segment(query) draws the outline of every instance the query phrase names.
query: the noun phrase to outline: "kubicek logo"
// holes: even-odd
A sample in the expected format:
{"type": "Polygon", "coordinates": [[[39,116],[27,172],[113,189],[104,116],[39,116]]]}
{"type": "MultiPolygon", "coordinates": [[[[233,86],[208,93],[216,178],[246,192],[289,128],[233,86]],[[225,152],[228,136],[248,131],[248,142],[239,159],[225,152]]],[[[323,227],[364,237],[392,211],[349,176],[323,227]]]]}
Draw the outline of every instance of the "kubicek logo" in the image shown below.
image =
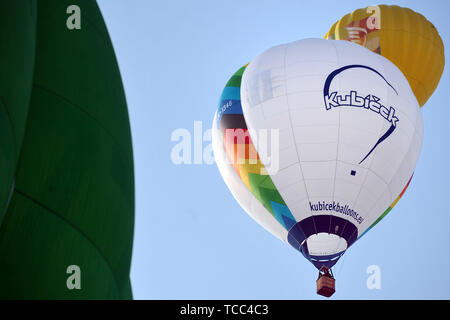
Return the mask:
{"type": "Polygon", "coordinates": [[[373,95],[368,95],[365,97],[357,95],[359,94],[355,91],[350,91],[350,94],[346,95],[339,95],[338,92],[333,92],[326,96],[325,95],[325,100],[326,110],[337,107],[341,107],[345,106],[354,107],[364,108],[373,111],[381,116],[389,122],[395,127],[399,120],[395,113],[395,108],[391,106],[389,109],[380,102],[380,98],[373,95]]]}
{"type": "Polygon", "coordinates": [[[387,107],[383,104],[379,97],[370,94],[365,96],[360,96],[357,91],[351,90],[349,94],[342,94],[336,91],[330,92],[330,88],[332,81],[337,75],[346,70],[356,68],[362,68],[375,73],[382,78],[391,89],[398,95],[398,94],[394,87],[376,70],[370,67],[362,65],[348,65],[338,69],[329,74],[325,82],[323,93],[325,106],[326,110],[339,107],[353,107],[366,109],[376,113],[390,123],[391,125],[387,131],[382,135],[373,147],[363,159],[358,163],[360,164],[373,152],[376,147],[393,133],[397,126],[397,124],[400,120],[396,115],[396,109],[392,106],[387,107]]]}

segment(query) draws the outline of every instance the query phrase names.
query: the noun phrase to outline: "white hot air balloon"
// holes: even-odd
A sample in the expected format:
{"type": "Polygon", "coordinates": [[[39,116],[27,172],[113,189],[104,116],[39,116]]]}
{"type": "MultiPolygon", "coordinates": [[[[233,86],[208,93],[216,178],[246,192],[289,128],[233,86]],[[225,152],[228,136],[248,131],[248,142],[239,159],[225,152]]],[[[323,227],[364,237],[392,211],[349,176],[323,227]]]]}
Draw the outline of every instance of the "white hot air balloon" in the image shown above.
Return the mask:
{"type": "Polygon", "coordinates": [[[325,280],[333,279],[333,283],[318,287],[318,293],[328,296],[334,293],[334,280],[329,270],[352,244],[386,215],[397,202],[408,186],[420,153],[423,136],[423,121],[418,103],[404,75],[392,62],[352,42],[315,39],[306,39],[277,46],[265,51],[238,72],[243,82],[230,81],[223,93],[214,122],[213,147],[220,172],[236,199],[252,217],[272,233],[298,250],[322,272],[325,280]],[[262,149],[260,132],[277,132],[279,139],[278,149],[272,146],[269,153],[262,149]],[[243,139],[232,133],[244,128],[246,135],[243,139]],[[254,149],[257,157],[242,153],[250,152],[254,149]],[[279,158],[278,166],[273,165],[273,158],[279,158]],[[239,145],[247,146],[239,152],[239,145]]]}

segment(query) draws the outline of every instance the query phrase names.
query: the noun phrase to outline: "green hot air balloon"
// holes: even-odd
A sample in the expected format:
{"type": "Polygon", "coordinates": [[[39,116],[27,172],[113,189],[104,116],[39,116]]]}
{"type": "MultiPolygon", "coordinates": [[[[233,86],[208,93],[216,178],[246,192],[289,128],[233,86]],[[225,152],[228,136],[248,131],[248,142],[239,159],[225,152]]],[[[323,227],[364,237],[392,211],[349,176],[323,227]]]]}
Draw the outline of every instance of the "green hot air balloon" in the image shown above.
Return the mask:
{"type": "Polygon", "coordinates": [[[129,277],[134,225],[134,175],[131,136],[126,102],[120,74],[112,45],[100,11],[95,1],[42,0],[38,1],[13,0],[0,2],[0,155],[0,299],[132,299],[132,293],[129,277]],[[70,15],[65,12],[73,4],[79,6],[81,13],[81,29],[70,30],[65,23],[70,15]],[[70,289],[68,283],[72,275],[70,265],[79,267],[81,288],[70,289]]]}

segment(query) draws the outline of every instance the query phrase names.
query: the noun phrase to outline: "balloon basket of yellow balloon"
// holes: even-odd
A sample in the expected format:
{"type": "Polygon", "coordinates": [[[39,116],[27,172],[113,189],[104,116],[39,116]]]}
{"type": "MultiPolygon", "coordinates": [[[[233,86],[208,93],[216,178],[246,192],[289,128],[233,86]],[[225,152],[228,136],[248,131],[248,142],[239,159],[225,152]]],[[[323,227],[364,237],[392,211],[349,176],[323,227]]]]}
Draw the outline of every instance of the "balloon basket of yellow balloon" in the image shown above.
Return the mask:
{"type": "Polygon", "coordinates": [[[332,296],[335,292],[335,280],[331,272],[331,269],[325,268],[327,267],[322,267],[319,271],[319,276],[316,282],[317,286],[317,294],[327,297],[328,297],[332,296]]]}

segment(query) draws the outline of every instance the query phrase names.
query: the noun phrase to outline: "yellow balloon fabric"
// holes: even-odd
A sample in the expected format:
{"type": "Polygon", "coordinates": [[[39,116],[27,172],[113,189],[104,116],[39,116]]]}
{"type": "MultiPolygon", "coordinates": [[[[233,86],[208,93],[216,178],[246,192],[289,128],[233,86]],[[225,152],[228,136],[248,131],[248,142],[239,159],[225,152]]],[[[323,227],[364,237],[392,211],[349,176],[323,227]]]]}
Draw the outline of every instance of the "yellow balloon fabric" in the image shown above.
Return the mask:
{"type": "Polygon", "coordinates": [[[421,107],[425,104],[436,88],[442,74],[445,62],[444,47],[442,40],[433,24],[422,15],[410,9],[397,6],[379,5],[356,10],[344,16],[334,24],[325,36],[325,39],[334,40],[346,40],[357,43],[385,57],[395,64],[405,75],[421,107]]]}

